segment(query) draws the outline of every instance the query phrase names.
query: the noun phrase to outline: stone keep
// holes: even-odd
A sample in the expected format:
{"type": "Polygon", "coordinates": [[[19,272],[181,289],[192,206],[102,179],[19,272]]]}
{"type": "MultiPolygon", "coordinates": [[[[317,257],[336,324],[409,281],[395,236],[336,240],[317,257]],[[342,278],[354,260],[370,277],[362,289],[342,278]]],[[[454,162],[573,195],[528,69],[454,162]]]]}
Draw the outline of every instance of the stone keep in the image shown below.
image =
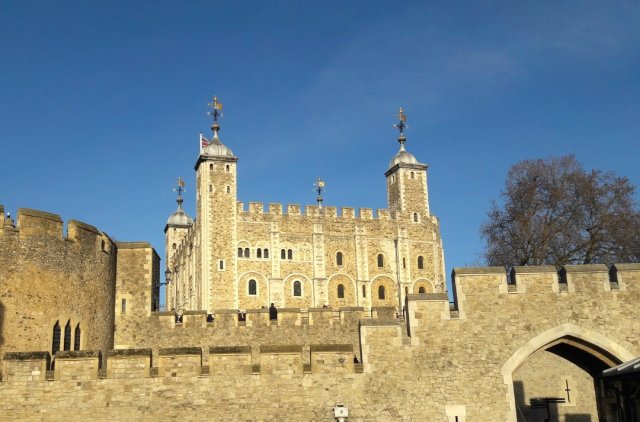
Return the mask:
{"type": "Polygon", "coordinates": [[[386,172],[389,208],[373,214],[371,209],[342,208],[339,214],[335,207],[307,206],[304,211],[297,205],[269,204],[266,212],[262,203],[249,203],[248,210],[237,198],[237,172],[238,158],[220,140],[216,123],[212,142],[201,150],[196,163],[196,217],[194,222],[182,210],[182,196],[178,198],[178,210],[170,216],[165,229],[166,237],[167,269],[171,277],[166,289],[168,308],[181,312],[185,310],[252,309],[274,304],[281,308],[346,307],[353,306],[402,308],[407,294],[445,292],[443,250],[437,218],[429,212],[427,180],[427,167],[405,149],[405,136],[401,134],[399,151],[392,159],[386,172]]]}
{"type": "MultiPolygon", "coordinates": [[[[554,419],[566,422],[606,420],[616,421],[616,394],[597,388],[603,370],[640,357],[640,264],[568,266],[559,271],[552,267],[516,267],[508,278],[503,268],[456,268],[452,275],[453,304],[444,290],[444,264],[437,220],[429,212],[426,167],[404,149],[404,138],[386,173],[390,209],[377,211],[350,208],[282,206],[250,203],[247,210],[236,198],[236,157],[219,139],[217,127],[211,144],[203,149],[197,160],[196,217],[194,221],[182,210],[182,195],[165,227],[169,280],[167,298],[169,311],[158,311],[160,259],[147,242],[116,242],[95,227],[75,220],[68,221],[66,237],[59,215],[21,208],[16,219],[0,217],[0,420],[195,420],[334,421],[338,404],[350,421],[529,421],[546,419],[546,410],[531,406],[532,401],[543,396],[565,401],[548,409],[554,419]],[[279,306],[275,320],[263,306],[273,302],[279,306]]],[[[626,400],[640,404],[637,395],[626,400]]]]}

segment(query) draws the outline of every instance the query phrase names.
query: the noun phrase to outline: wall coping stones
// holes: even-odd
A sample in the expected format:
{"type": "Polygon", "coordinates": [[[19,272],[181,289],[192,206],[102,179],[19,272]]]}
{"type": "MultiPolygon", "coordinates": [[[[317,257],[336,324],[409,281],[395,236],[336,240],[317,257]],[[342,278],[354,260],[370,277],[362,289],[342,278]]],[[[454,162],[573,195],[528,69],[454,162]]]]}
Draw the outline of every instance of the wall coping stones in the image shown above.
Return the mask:
{"type": "Polygon", "coordinates": [[[159,356],[182,355],[201,355],[202,351],[200,347],[179,347],[175,348],[163,348],[159,349],[159,356]]]}
{"type": "Polygon", "coordinates": [[[68,221],[68,225],[74,225],[78,227],[91,232],[97,235],[101,234],[101,233],[96,227],[78,220],[73,219],[68,221]]]}
{"type": "Polygon", "coordinates": [[[116,244],[117,248],[122,249],[138,249],[149,248],[153,249],[152,245],[150,243],[143,241],[135,241],[133,242],[116,242],[116,244]]]}
{"type": "Polygon", "coordinates": [[[56,353],[55,358],[58,359],[66,359],[87,358],[101,358],[101,351],[85,350],[80,351],[60,351],[56,353]]]}
{"type": "Polygon", "coordinates": [[[277,308],[278,313],[282,312],[289,313],[301,313],[301,309],[299,308],[277,308]]]}
{"type": "Polygon", "coordinates": [[[364,307],[340,307],[339,310],[342,311],[364,311],[364,307]]]}
{"type": "Polygon", "coordinates": [[[310,352],[346,352],[353,353],[353,349],[354,349],[353,345],[349,344],[319,344],[315,345],[310,345],[310,352]]]}
{"type": "Polygon", "coordinates": [[[617,271],[640,271],[640,263],[616,263],[618,264],[613,264],[612,268],[613,268],[617,271]]]}
{"type": "Polygon", "coordinates": [[[134,349],[123,349],[107,350],[107,357],[131,356],[139,356],[152,357],[152,349],[144,348],[136,348],[134,349]]]}
{"type": "Polygon", "coordinates": [[[557,273],[556,267],[549,265],[542,266],[514,266],[511,271],[516,274],[523,274],[546,273],[557,273]]]}
{"type": "Polygon", "coordinates": [[[24,216],[28,216],[41,218],[50,220],[62,223],[63,221],[59,215],[42,211],[26,208],[18,208],[18,217],[22,215],[24,216]]]}
{"type": "Polygon", "coordinates": [[[376,307],[371,307],[372,311],[387,310],[393,310],[395,313],[396,307],[392,306],[378,306],[376,307]]]}
{"type": "Polygon", "coordinates": [[[410,301],[426,300],[427,301],[449,301],[448,293],[422,293],[420,294],[411,294],[407,295],[407,300],[410,301]]]}
{"type": "Polygon", "coordinates": [[[260,353],[281,354],[287,354],[302,353],[302,345],[281,345],[279,346],[269,345],[267,346],[260,346],[260,353]]]}
{"type": "Polygon", "coordinates": [[[251,346],[213,346],[209,348],[209,354],[248,354],[252,352],[251,346]]]}
{"type": "Polygon", "coordinates": [[[467,267],[463,268],[455,268],[452,270],[452,274],[455,278],[456,275],[473,275],[492,274],[496,274],[505,275],[506,271],[504,267],[467,267]]]}
{"type": "Polygon", "coordinates": [[[40,360],[45,359],[48,361],[50,360],[50,356],[49,352],[45,351],[35,351],[31,352],[6,352],[4,355],[3,360],[16,360],[21,361],[36,360],[40,360]]]}
{"type": "Polygon", "coordinates": [[[216,314],[238,314],[240,311],[237,309],[217,309],[213,311],[214,316],[216,314]]]}
{"type": "Polygon", "coordinates": [[[608,272],[607,266],[603,264],[590,264],[586,265],[567,265],[563,267],[563,270],[568,273],[579,273],[602,272],[608,272]]]}
{"type": "Polygon", "coordinates": [[[326,308],[320,307],[315,307],[313,308],[308,308],[308,312],[332,312],[333,310],[334,309],[330,307],[326,308]]]}

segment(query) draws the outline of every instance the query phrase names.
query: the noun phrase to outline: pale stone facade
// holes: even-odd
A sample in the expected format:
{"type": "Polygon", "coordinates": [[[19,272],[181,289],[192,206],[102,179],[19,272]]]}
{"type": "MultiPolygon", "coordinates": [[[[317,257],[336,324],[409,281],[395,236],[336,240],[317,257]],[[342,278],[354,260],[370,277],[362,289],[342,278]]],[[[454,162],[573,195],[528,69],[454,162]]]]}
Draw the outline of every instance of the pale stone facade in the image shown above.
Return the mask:
{"type": "Polygon", "coordinates": [[[389,305],[401,310],[407,294],[445,292],[444,258],[438,219],[429,212],[427,166],[420,163],[404,149],[405,138],[401,135],[401,149],[393,158],[386,172],[389,209],[382,210],[359,209],[309,206],[303,210],[297,205],[269,204],[266,210],[264,204],[250,202],[248,206],[237,200],[237,174],[238,158],[218,139],[216,130],[213,144],[202,149],[196,164],[196,221],[188,224],[176,215],[183,212],[181,206],[170,218],[165,228],[168,278],[166,289],[167,308],[182,312],[186,310],[253,309],[273,304],[278,307],[297,308],[361,306],[367,308],[389,305]]]}

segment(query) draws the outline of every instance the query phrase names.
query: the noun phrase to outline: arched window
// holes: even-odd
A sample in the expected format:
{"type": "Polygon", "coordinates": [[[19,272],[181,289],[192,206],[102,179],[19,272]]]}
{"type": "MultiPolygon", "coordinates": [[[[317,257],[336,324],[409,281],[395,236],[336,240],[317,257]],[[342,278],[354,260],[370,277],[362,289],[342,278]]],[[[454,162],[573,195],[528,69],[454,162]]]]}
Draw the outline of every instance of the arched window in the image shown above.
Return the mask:
{"type": "Polygon", "coordinates": [[[53,330],[52,347],[52,353],[54,356],[56,352],[60,350],[61,329],[59,323],[59,321],[57,321],[54,326],[53,330]]]}
{"type": "Polygon", "coordinates": [[[79,323],[78,323],[75,329],[74,338],[74,350],[80,350],[81,338],[81,331],[79,323]]]}
{"type": "Polygon", "coordinates": [[[286,251],[287,250],[283,249],[281,251],[281,258],[282,260],[286,259],[286,251]]]}
{"type": "Polygon", "coordinates": [[[256,257],[258,258],[262,258],[262,249],[258,248],[256,252],[256,257]]]}
{"type": "Polygon", "coordinates": [[[343,256],[342,252],[337,252],[336,255],[336,263],[338,266],[342,266],[343,264],[343,256]]]}
{"type": "Polygon", "coordinates": [[[256,280],[252,279],[250,279],[248,285],[248,294],[253,296],[257,295],[257,284],[256,280]]]}
{"type": "Polygon", "coordinates": [[[301,297],[302,295],[301,282],[297,280],[293,282],[293,296],[297,297],[301,297]]]}
{"type": "Polygon", "coordinates": [[[385,287],[381,285],[378,289],[378,296],[380,300],[384,300],[385,298],[385,287]]]}
{"type": "Polygon", "coordinates": [[[225,167],[226,172],[229,172],[230,170],[230,166],[227,164],[225,167]]]}
{"type": "Polygon", "coordinates": [[[290,260],[294,259],[293,258],[293,253],[291,249],[290,248],[287,252],[287,258],[290,260]]]}
{"type": "Polygon", "coordinates": [[[238,248],[238,257],[243,257],[243,250],[242,248],[238,248]]]}
{"type": "Polygon", "coordinates": [[[230,186],[226,186],[226,193],[229,194],[230,194],[230,186]]]}
{"type": "Polygon", "coordinates": [[[219,260],[219,270],[224,270],[224,260],[219,260]]]}
{"type": "Polygon", "coordinates": [[[418,222],[419,220],[418,214],[416,213],[414,213],[413,216],[413,220],[414,222],[418,222]]]}
{"type": "Polygon", "coordinates": [[[384,258],[383,254],[378,254],[377,259],[377,264],[380,268],[384,267],[384,258]]]}
{"type": "Polygon", "coordinates": [[[420,287],[418,291],[418,293],[422,294],[425,293],[426,293],[426,289],[424,287],[420,287]]]}
{"type": "Polygon", "coordinates": [[[244,257],[249,258],[250,256],[250,250],[249,248],[245,248],[244,251],[244,257]]]}
{"type": "Polygon", "coordinates": [[[213,164],[210,164],[209,169],[212,170],[213,170],[214,167],[213,164]]]}
{"type": "Polygon", "coordinates": [[[172,245],[172,249],[174,249],[175,250],[177,246],[176,243],[173,243],[172,245]]]}
{"type": "Polygon", "coordinates": [[[71,347],[71,328],[70,321],[68,321],[65,327],[64,338],[64,349],[65,351],[69,351],[71,347]]]}
{"type": "Polygon", "coordinates": [[[266,247],[264,250],[264,258],[269,258],[269,251],[266,247]]]}
{"type": "Polygon", "coordinates": [[[412,171],[410,174],[411,179],[415,179],[415,173],[412,171]]]}
{"type": "Polygon", "coordinates": [[[341,299],[345,298],[344,297],[344,285],[340,284],[337,287],[337,297],[341,299]]]}
{"type": "Polygon", "coordinates": [[[424,260],[423,256],[419,256],[417,261],[418,269],[424,269],[424,260]]]}
{"type": "Polygon", "coordinates": [[[366,286],[364,285],[362,285],[362,297],[365,298],[366,298],[366,286]]]}

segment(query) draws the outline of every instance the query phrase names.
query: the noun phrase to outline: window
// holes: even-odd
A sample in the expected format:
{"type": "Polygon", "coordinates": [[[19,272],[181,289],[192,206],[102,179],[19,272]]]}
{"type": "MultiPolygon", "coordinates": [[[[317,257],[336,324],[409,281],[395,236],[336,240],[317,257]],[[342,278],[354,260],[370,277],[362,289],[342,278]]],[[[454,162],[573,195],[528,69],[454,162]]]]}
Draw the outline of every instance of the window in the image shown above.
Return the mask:
{"type": "Polygon", "coordinates": [[[378,254],[377,259],[377,266],[381,268],[384,267],[384,258],[383,254],[378,254]]]}
{"type": "Polygon", "coordinates": [[[256,280],[252,279],[250,279],[248,285],[248,294],[252,296],[258,295],[257,294],[257,284],[256,280]]]}
{"type": "Polygon", "coordinates": [[[105,241],[103,240],[101,240],[101,248],[104,252],[105,250],[105,241]]]}
{"type": "Polygon", "coordinates": [[[243,257],[243,249],[239,247],[238,250],[237,255],[238,253],[238,257],[243,257]]]}
{"type": "Polygon", "coordinates": [[[209,169],[211,170],[215,169],[214,168],[213,164],[210,164],[209,169]]]}
{"type": "Polygon", "coordinates": [[[423,256],[419,256],[417,261],[418,269],[424,269],[424,260],[423,256]]]}
{"type": "Polygon", "coordinates": [[[230,166],[227,164],[225,167],[226,172],[229,172],[230,170],[230,166]]]}
{"type": "Polygon", "coordinates": [[[336,263],[338,266],[342,266],[343,264],[343,256],[342,252],[337,252],[336,257],[336,263]]]}
{"type": "Polygon", "coordinates": [[[294,259],[293,258],[293,253],[291,249],[290,248],[287,252],[287,258],[290,260],[294,259]]]}
{"type": "Polygon", "coordinates": [[[60,350],[60,346],[61,330],[59,323],[59,321],[57,321],[54,326],[53,330],[52,347],[52,353],[54,356],[56,352],[60,350]]]}
{"type": "Polygon", "coordinates": [[[226,186],[226,193],[229,194],[230,194],[230,186],[226,186]]]}
{"type": "Polygon", "coordinates": [[[245,248],[244,251],[244,257],[249,258],[250,256],[250,250],[249,248],[245,248]]]}
{"type": "Polygon", "coordinates": [[[219,270],[224,270],[224,260],[220,260],[219,263],[219,270]]]}
{"type": "Polygon", "coordinates": [[[121,301],[121,313],[126,313],[126,299],[123,298],[121,301]]]}
{"type": "Polygon", "coordinates": [[[172,249],[174,249],[175,250],[177,246],[176,243],[173,243],[172,245],[172,249]]]}
{"type": "Polygon", "coordinates": [[[265,248],[263,253],[263,257],[265,258],[269,258],[269,250],[266,248],[265,248]]]}
{"type": "Polygon", "coordinates": [[[262,251],[259,247],[256,252],[256,257],[258,258],[262,258],[262,251]]]}
{"type": "Polygon", "coordinates": [[[301,286],[301,282],[297,280],[293,282],[293,296],[297,297],[301,297],[302,295],[301,286]]]}
{"type": "Polygon", "coordinates": [[[413,179],[415,179],[415,173],[412,171],[410,174],[410,178],[413,179]]]}
{"type": "Polygon", "coordinates": [[[365,298],[366,298],[366,286],[364,285],[362,285],[362,297],[365,298]]]}
{"type": "Polygon", "coordinates": [[[65,327],[64,338],[64,349],[65,351],[69,351],[71,347],[71,328],[70,321],[68,321],[65,327]]]}
{"type": "Polygon", "coordinates": [[[406,260],[403,256],[402,261],[403,270],[404,269],[406,269],[406,260]]]}
{"type": "Polygon", "coordinates": [[[344,297],[344,286],[341,284],[340,283],[337,287],[337,296],[339,299],[343,299],[344,297]]]}
{"type": "Polygon", "coordinates": [[[281,258],[282,260],[286,259],[286,253],[285,249],[282,249],[281,252],[281,258]]]}
{"type": "Polygon", "coordinates": [[[80,350],[81,338],[81,331],[79,323],[78,323],[75,329],[74,338],[74,350],[80,350]]]}
{"type": "Polygon", "coordinates": [[[418,293],[422,294],[425,293],[426,293],[426,289],[424,287],[420,287],[418,291],[418,293]]]}
{"type": "Polygon", "coordinates": [[[383,286],[379,286],[378,291],[378,296],[380,300],[384,300],[385,298],[385,287],[383,286]]]}
{"type": "Polygon", "coordinates": [[[419,217],[417,213],[414,213],[413,216],[413,220],[414,222],[418,222],[419,221],[419,217]]]}
{"type": "Polygon", "coordinates": [[[212,190],[212,186],[210,183],[209,187],[209,191],[211,194],[212,190]]]}

